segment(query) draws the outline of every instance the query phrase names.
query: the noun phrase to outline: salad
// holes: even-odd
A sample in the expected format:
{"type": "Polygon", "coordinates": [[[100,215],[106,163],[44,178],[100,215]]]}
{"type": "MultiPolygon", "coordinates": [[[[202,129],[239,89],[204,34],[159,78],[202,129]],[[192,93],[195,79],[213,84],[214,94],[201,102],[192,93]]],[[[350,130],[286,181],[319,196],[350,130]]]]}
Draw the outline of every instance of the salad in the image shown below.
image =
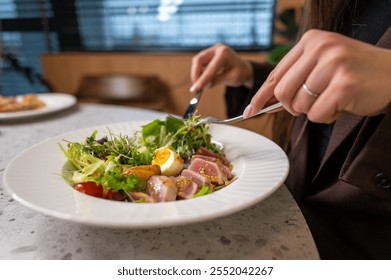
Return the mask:
{"type": "Polygon", "coordinates": [[[95,131],[82,142],[72,142],[65,140],[66,148],[59,143],[60,148],[74,168],[64,171],[63,176],[73,188],[88,195],[106,199],[134,202],[161,202],[192,198],[209,194],[229,184],[233,180],[232,164],[227,160],[221,147],[212,141],[208,125],[193,126],[199,118],[194,116],[186,120],[180,120],[170,116],[163,120],[155,120],[143,126],[132,135],[115,135],[109,131],[108,135],[97,139],[98,131],[95,131]]]}

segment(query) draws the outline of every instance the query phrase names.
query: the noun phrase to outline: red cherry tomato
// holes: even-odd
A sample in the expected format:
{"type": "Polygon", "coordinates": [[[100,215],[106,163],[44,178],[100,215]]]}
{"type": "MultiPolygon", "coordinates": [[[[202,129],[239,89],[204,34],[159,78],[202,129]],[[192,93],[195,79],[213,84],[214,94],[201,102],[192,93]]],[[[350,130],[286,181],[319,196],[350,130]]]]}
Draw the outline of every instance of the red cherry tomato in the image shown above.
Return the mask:
{"type": "Polygon", "coordinates": [[[75,189],[80,192],[84,193],[88,195],[100,198],[103,198],[103,188],[102,186],[97,184],[94,182],[83,182],[75,185],[74,184],[74,189],[75,189]]]}
{"type": "Polygon", "coordinates": [[[127,197],[124,195],[118,192],[114,192],[110,190],[108,190],[106,194],[106,198],[112,200],[122,201],[126,199],[127,197]]]}

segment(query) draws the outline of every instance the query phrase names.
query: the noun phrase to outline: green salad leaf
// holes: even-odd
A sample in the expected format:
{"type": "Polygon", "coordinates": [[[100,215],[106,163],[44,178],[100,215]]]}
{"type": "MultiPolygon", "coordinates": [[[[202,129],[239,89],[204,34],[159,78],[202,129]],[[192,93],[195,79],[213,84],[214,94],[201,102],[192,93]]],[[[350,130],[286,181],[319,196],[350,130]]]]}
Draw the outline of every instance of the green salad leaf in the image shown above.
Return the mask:
{"type": "Polygon", "coordinates": [[[222,155],[221,150],[211,142],[211,136],[208,125],[202,125],[194,127],[193,126],[200,118],[196,116],[193,116],[186,120],[179,120],[171,116],[168,116],[165,121],[156,120],[142,127],[141,135],[142,133],[141,143],[153,150],[163,146],[170,145],[185,160],[190,158],[200,147],[204,147],[218,154],[222,155]]]}
{"type": "Polygon", "coordinates": [[[193,198],[203,196],[209,194],[213,192],[209,189],[210,188],[206,186],[202,186],[200,190],[191,197],[193,198]]]}
{"type": "Polygon", "coordinates": [[[106,172],[103,176],[97,179],[97,183],[101,185],[107,189],[111,189],[113,191],[122,191],[126,192],[135,191],[146,192],[146,186],[145,182],[140,181],[135,175],[127,176],[122,176],[122,171],[118,169],[114,169],[114,170],[106,172]]]}

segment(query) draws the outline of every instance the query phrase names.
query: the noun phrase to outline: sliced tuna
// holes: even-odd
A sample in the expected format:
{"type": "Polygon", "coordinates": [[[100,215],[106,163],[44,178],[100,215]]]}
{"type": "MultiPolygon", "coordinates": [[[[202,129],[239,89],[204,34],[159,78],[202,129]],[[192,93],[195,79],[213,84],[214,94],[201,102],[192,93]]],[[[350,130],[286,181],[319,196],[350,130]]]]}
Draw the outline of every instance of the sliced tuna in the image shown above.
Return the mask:
{"type": "Polygon", "coordinates": [[[212,183],[219,185],[223,185],[224,184],[226,180],[230,179],[232,176],[231,172],[230,172],[229,168],[218,162],[214,162],[205,160],[200,158],[194,158],[191,162],[189,167],[188,169],[198,173],[205,177],[210,179],[212,183]]]}
{"type": "Polygon", "coordinates": [[[190,178],[199,186],[204,186],[202,185],[209,186],[211,185],[211,180],[195,171],[188,169],[184,169],[181,174],[182,176],[190,178]]]}
{"type": "Polygon", "coordinates": [[[182,176],[180,176],[175,179],[175,182],[178,188],[178,197],[185,199],[192,197],[193,195],[197,193],[198,189],[198,185],[190,178],[182,176]]]}
{"type": "Polygon", "coordinates": [[[147,186],[147,190],[150,195],[159,201],[163,202],[170,201],[175,201],[177,196],[177,187],[173,180],[172,180],[166,176],[160,175],[153,175],[148,181],[147,186]]]}
{"type": "Polygon", "coordinates": [[[230,166],[230,162],[224,157],[217,154],[203,147],[201,147],[196,151],[196,155],[198,155],[210,157],[216,158],[216,160],[225,165],[229,167],[230,166]]]}
{"type": "Polygon", "coordinates": [[[145,193],[141,192],[130,192],[129,195],[133,201],[137,201],[144,200],[146,202],[150,203],[157,202],[157,200],[153,197],[145,193]]]}

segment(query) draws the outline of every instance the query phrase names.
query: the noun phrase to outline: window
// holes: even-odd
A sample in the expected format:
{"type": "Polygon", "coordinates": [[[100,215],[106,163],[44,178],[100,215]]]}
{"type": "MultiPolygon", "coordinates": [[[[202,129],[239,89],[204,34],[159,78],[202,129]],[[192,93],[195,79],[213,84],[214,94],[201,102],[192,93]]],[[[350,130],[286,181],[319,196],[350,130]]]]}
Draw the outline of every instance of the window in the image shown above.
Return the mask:
{"type": "Polygon", "coordinates": [[[1,56],[0,67],[0,94],[13,95],[28,92],[43,92],[51,89],[42,78],[40,63],[40,54],[49,52],[70,51],[153,51],[157,52],[168,51],[198,51],[218,42],[226,43],[238,51],[258,51],[268,49],[272,44],[273,19],[275,0],[127,0],[0,0],[0,52],[1,56]]]}
{"type": "Polygon", "coordinates": [[[274,11],[274,1],[270,0],[233,0],[229,1],[225,0],[144,0],[136,1],[114,0],[99,1],[77,0],[77,11],[81,35],[86,50],[149,50],[160,51],[164,50],[195,51],[205,48],[217,42],[222,42],[228,44],[238,50],[257,50],[269,48],[272,42],[272,27],[274,11]]]}
{"type": "MultiPolygon", "coordinates": [[[[45,52],[53,51],[58,49],[58,45],[50,45],[55,42],[56,33],[43,32],[42,20],[43,16],[42,12],[51,10],[49,1],[26,1],[0,0],[0,59],[0,94],[5,95],[12,95],[29,92],[40,92],[47,91],[47,84],[42,80],[40,62],[40,55],[45,52]]],[[[50,17],[51,13],[46,16],[50,17]]]]}

